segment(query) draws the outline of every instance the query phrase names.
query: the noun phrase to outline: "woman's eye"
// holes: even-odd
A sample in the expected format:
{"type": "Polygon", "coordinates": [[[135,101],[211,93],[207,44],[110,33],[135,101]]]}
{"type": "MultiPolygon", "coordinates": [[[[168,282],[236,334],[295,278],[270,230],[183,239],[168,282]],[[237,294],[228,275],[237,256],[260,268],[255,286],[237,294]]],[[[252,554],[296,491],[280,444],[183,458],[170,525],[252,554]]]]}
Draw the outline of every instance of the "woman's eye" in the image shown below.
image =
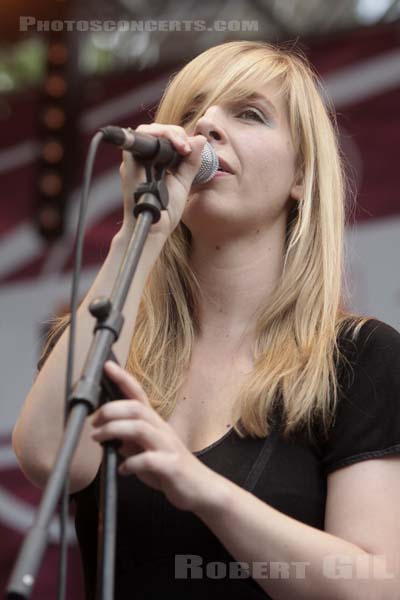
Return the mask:
{"type": "Polygon", "coordinates": [[[247,115],[246,116],[245,118],[249,118],[252,120],[258,120],[258,121],[266,123],[267,121],[260,111],[257,110],[252,108],[247,108],[238,113],[239,116],[243,115],[247,115]]]}
{"type": "Polygon", "coordinates": [[[180,125],[182,126],[189,122],[194,116],[196,111],[192,110],[185,113],[180,120],[180,125]]]}

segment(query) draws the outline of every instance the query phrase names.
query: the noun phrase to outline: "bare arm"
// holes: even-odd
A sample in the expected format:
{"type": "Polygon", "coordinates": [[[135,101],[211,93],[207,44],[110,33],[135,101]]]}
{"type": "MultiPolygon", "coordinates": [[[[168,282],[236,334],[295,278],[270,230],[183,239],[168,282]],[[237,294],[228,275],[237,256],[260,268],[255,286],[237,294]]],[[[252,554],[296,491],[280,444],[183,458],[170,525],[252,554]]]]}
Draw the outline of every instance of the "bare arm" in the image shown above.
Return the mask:
{"type": "MultiPolygon", "coordinates": [[[[40,487],[44,485],[50,473],[62,435],[63,425],[65,378],[68,336],[67,328],[57,342],[29,392],[13,432],[13,446],[21,467],[28,478],[40,487]]],[[[190,137],[180,126],[153,123],[149,125],[141,125],[137,130],[164,137],[173,143],[176,149],[186,156],[176,171],[166,175],[166,184],[169,191],[168,211],[162,211],[161,219],[151,226],[151,231],[139,262],[133,286],[131,286],[123,312],[125,320],[123,330],[113,349],[120,365],[126,364],[141,296],[148,277],[167,238],[180,221],[194,177],[200,167],[201,153],[206,139],[199,135],[190,137]]],[[[124,222],[120,232],[113,239],[108,255],[93,284],[78,311],[75,357],[73,369],[73,383],[80,374],[91,340],[95,320],[87,310],[92,299],[101,295],[109,296],[116,276],[116,272],[130,239],[135,221],[132,212],[132,195],[138,183],[145,180],[143,167],[134,164],[132,156],[125,151],[120,171],[123,183],[124,209],[124,222]]],[[[96,475],[101,459],[101,447],[91,439],[91,426],[88,419],[72,462],[70,481],[71,491],[76,491],[88,485],[96,475]]]]}
{"type": "MultiPolygon", "coordinates": [[[[39,486],[44,485],[53,464],[63,431],[64,391],[65,387],[66,363],[69,325],[55,345],[38,375],[28,395],[13,432],[13,446],[21,466],[27,477],[39,486]]],[[[79,377],[91,342],[95,320],[87,309],[92,299],[100,295],[109,296],[114,282],[118,267],[129,242],[129,233],[121,231],[113,239],[107,256],[92,286],[78,309],[77,322],[73,382],[79,377]]],[[[149,237],[139,263],[134,281],[131,286],[123,312],[125,321],[120,337],[114,345],[113,350],[120,364],[125,365],[127,359],[141,296],[147,279],[163,245],[163,239],[159,236],[149,237]]],[[[101,447],[91,439],[91,427],[88,419],[83,431],[81,440],[74,458],[71,470],[71,491],[83,488],[95,477],[101,458],[101,447]]]]}
{"type": "MultiPolygon", "coordinates": [[[[194,511],[197,515],[219,539],[228,551],[241,566],[233,565],[232,578],[238,571],[245,578],[247,571],[274,600],[395,600],[400,598],[399,509],[398,499],[400,480],[399,471],[400,459],[397,455],[347,466],[329,475],[325,531],[309,526],[273,508],[251,493],[219,475],[215,475],[216,483],[214,487],[207,481],[209,500],[194,511]]],[[[180,567],[189,575],[194,572],[206,573],[207,565],[199,558],[192,567],[184,555],[180,567]]]]}

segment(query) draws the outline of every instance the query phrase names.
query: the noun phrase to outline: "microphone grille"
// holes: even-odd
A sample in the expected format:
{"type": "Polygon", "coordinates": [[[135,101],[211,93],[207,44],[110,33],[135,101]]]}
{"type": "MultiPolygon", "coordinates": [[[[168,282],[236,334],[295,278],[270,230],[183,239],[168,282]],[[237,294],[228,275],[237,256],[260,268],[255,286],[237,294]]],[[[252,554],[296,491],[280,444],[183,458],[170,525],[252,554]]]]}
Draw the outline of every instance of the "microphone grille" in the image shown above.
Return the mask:
{"type": "Polygon", "coordinates": [[[193,185],[205,183],[212,179],[216,173],[218,169],[218,159],[214,149],[209,142],[206,142],[202,151],[201,158],[201,163],[200,168],[193,181],[192,184],[193,185]]]}

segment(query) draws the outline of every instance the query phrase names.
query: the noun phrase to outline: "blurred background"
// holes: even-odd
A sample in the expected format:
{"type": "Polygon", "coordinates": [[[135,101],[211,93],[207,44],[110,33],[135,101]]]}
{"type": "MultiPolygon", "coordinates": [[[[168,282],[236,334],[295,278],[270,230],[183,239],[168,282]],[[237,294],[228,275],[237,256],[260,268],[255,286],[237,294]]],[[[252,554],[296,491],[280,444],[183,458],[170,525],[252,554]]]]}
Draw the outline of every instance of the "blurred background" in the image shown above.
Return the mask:
{"type": "MultiPolygon", "coordinates": [[[[2,384],[0,434],[0,594],[4,588],[22,538],[32,520],[40,494],[19,472],[10,444],[11,429],[33,380],[48,317],[68,311],[77,209],[84,161],[90,140],[98,128],[110,124],[135,127],[140,123],[151,122],[156,105],[170,77],[194,56],[209,47],[228,40],[247,39],[289,43],[303,49],[324,79],[325,90],[337,109],[342,148],[357,195],[357,205],[350,215],[346,234],[348,307],[355,311],[377,317],[400,330],[400,196],[399,192],[400,100],[400,0],[237,0],[228,2],[163,0],[89,0],[84,4],[74,0],[3,0],[0,6],[0,302],[1,378],[2,384]]],[[[81,290],[81,298],[94,278],[122,219],[119,167],[121,152],[109,146],[101,147],[95,165],[89,212],[81,290]]],[[[54,521],[49,546],[33,598],[55,598],[58,527],[54,521]]],[[[83,599],[77,548],[70,522],[69,598],[83,599]]]]}

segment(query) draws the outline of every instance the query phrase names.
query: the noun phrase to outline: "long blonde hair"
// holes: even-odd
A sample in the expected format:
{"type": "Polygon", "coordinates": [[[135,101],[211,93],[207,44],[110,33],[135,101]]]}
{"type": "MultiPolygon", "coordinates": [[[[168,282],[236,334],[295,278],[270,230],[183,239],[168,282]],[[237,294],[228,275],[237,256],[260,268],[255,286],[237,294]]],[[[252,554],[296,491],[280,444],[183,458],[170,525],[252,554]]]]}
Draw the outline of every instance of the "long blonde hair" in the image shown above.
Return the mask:
{"type": "MultiPolygon", "coordinates": [[[[218,102],[248,98],[259,87],[271,81],[278,82],[284,98],[292,137],[297,157],[297,167],[303,178],[304,193],[301,200],[293,203],[287,221],[283,273],[274,291],[256,315],[256,339],[253,350],[254,366],[238,392],[232,413],[235,430],[241,436],[264,437],[269,434],[275,409],[280,407],[283,420],[282,435],[287,436],[305,425],[312,439],[315,424],[322,425],[322,433],[327,435],[336,411],[340,388],[337,376],[338,361],[346,358],[339,351],[338,336],[351,331],[353,340],[368,319],[345,311],[344,255],[345,191],[342,161],[338,145],[337,127],[333,111],[321,92],[320,81],[301,52],[260,42],[236,41],[212,47],[195,58],[179,71],[166,88],[155,116],[156,122],[189,126],[210,106],[218,102]]],[[[187,375],[196,334],[200,332],[199,313],[200,285],[190,265],[191,233],[182,221],[169,237],[150,275],[140,304],[126,368],[141,382],[154,408],[165,418],[172,413],[187,375]]]]}

